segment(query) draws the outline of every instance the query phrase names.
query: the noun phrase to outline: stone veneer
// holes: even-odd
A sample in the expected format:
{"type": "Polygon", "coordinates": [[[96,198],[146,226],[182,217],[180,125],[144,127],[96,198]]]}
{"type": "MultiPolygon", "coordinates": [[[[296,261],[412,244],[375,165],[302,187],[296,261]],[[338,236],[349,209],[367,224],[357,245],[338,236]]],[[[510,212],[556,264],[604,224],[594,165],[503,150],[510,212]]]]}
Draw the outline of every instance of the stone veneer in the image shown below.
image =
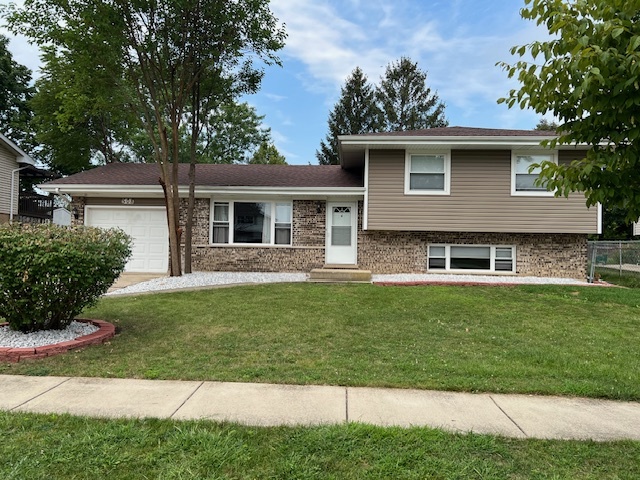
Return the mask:
{"type": "MultiPolygon", "coordinates": [[[[363,201],[358,201],[358,266],[376,273],[427,273],[427,244],[434,243],[480,245],[514,245],[516,249],[516,274],[523,276],[544,276],[586,279],[587,249],[587,236],[582,234],[469,233],[441,232],[362,231],[363,201]]],[[[290,246],[229,246],[209,244],[210,199],[197,199],[194,218],[193,243],[193,271],[204,271],[306,272],[324,266],[324,253],[326,218],[326,202],[314,200],[293,200],[292,234],[294,243],[290,246]]],[[[72,220],[73,224],[83,224],[84,199],[75,197],[71,207],[76,207],[81,217],[72,220]]],[[[181,221],[183,225],[187,202],[183,199],[181,221]]]]}

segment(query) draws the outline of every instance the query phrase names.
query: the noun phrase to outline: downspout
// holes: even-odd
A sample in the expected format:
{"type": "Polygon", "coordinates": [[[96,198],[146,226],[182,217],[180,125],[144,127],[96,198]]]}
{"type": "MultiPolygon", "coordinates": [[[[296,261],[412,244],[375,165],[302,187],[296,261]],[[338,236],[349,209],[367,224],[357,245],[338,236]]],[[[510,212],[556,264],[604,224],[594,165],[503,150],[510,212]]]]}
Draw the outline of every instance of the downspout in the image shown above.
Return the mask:
{"type": "Polygon", "coordinates": [[[20,167],[22,168],[18,168],[11,171],[11,182],[10,205],[10,213],[9,224],[13,223],[14,209],[14,201],[15,197],[14,193],[15,189],[15,173],[20,172],[18,171],[23,170],[28,168],[30,167],[20,167]]]}

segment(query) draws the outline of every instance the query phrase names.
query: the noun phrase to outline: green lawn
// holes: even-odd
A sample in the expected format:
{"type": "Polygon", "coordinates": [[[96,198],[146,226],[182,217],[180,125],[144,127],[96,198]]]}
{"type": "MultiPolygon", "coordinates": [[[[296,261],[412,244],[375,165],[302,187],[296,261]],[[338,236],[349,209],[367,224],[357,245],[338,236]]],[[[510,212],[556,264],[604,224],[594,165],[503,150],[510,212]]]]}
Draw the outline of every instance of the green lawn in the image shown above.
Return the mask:
{"type": "Polygon", "coordinates": [[[384,287],[368,285],[278,284],[104,299],[86,315],[114,322],[120,332],[110,343],[47,359],[0,365],[0,373],[235,381],[401,387],[450,390],[559,394],[632,400],[640,399],[640,290],[594,287],[527,286],[511,287],[384,287]]]}
{"type": "Polygon", "coordinates": [[[597,267],[595,272],[599,275],[602,280],[613,284],[630,288],[640,288],[640,272],[620,271],[616,269],[597,267]]]}
{"type": "Polygon", "coordinates": [[[3,480],[46,479],[215,479],[425,479],[640,479],[640,442],[619,442],[603,443],[568,441],[520,440],[478,435],[458,435],[425,428],[406,429],[373,427],[355,424],[325,427],[299,427],[257,428],[207,422],[174,422],[167,420],[103,420],[54,415],[12,414],[0,413],[0,434],[6,441],[0,442],[0,476],[3,480]]]}

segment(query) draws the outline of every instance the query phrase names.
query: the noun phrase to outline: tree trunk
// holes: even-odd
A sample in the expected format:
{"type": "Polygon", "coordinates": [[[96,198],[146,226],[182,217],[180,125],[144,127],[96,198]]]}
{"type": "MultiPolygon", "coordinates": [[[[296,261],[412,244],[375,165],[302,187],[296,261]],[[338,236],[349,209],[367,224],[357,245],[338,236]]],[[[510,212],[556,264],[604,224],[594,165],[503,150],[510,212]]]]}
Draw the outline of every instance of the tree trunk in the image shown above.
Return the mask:
{"type": "Polygon", "coordinates": [[[185,240],[185,273],[192,273],[192,242],[193,220],[193,214],[195,206],[195,177],[196,163],[197,143],[200,132],[200,113],[199,109],[200,101],[199,95],[200,91],[200,85],[197,80],[194,85],[192,97],[192,119],[191,130],[190,153],[189,182],[189,192],[187,212],[185,240]]]}

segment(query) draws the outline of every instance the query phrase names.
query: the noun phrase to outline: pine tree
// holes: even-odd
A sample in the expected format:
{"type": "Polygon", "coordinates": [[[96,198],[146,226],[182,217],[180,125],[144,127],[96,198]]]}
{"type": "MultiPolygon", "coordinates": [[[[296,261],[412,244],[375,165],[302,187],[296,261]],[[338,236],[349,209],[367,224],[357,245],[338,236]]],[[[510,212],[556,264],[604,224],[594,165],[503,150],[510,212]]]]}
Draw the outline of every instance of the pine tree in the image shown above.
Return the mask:
{"type": "Polygon", "coordinates": [[[444,112],[445,106],[439,99],[437,93],[433,93],[426,83],[427,73],[419,69],[417,64],[406,57],[402,57],[397,61],[389,64],[376,91],[376,95],[380,108],[385,116],[384,129],[388,131],[396,131],[413,130],[437,127],[444,127],[448,125],[444,112]]]}
{"type": "Polygon", "coordinates": [[[367,133],[380,131],[381,127],[381,113],[375,101],[375,92],[373,86],[369,84],[366,76],[358,66],[347,79],[341,90],[340,98],[329,115],[328,124],[328,131],[325,140],[321,141],[320,150],[316,150],[316,156],[320,165],[339,164],[337,141],[338,135],[367,133]]]}

